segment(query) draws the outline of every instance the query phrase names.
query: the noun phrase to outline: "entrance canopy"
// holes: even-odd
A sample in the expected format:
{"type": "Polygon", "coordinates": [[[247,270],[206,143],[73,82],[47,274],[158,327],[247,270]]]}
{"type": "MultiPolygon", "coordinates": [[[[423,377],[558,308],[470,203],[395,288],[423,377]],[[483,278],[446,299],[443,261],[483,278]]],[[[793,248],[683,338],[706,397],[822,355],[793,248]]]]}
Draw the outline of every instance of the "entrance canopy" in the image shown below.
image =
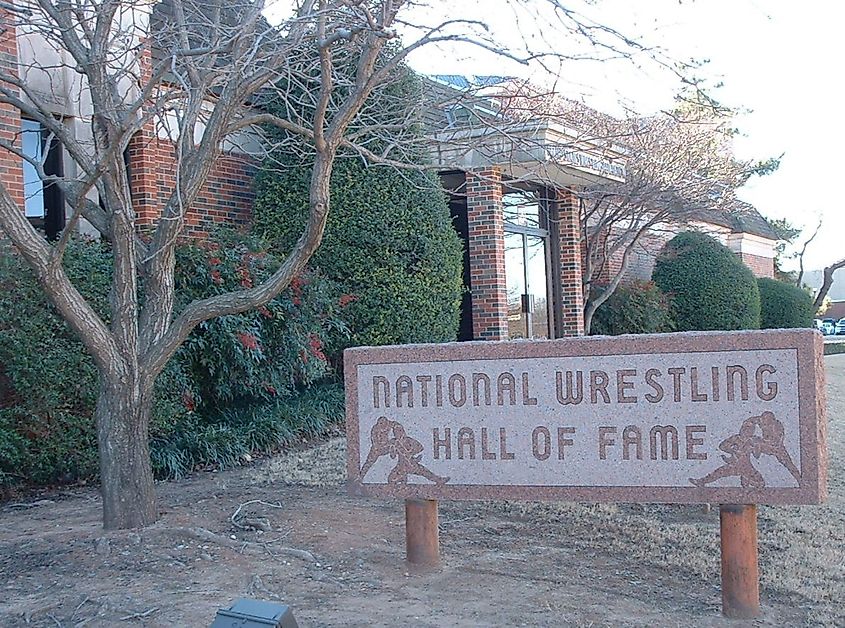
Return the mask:
{"type": "Polygon", "coordinates": [[[580,186],[610,182],[623,182],[625,178],[625,152],[623,148],[547,120],[540,120],[513,124],[500,124],[486,123],[476,128],[464,126],[443,129],[433,134],[432,158],[441,169],[469,171],[497,167],[506,178],[516,181],[530,182],[557,188],[580,186]]]}

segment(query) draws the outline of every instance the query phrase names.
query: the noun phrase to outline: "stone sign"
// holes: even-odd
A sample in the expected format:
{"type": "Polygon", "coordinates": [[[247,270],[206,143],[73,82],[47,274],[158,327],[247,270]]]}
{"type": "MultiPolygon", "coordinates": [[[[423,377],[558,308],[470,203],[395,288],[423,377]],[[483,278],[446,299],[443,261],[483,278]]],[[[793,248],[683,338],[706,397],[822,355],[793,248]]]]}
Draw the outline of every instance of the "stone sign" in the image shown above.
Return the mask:
{"type": "Polygon", "coordinates": [[[594,501],[812,504],[826,498],[825,402],[821,336],[811,329],[736,332],[708,332],[642,336],[572,338],[549,341],[482,342],[347,349],[345,356],[349,483],[351,492],[366,495],[432,499],[546,499],[594,501]]]}

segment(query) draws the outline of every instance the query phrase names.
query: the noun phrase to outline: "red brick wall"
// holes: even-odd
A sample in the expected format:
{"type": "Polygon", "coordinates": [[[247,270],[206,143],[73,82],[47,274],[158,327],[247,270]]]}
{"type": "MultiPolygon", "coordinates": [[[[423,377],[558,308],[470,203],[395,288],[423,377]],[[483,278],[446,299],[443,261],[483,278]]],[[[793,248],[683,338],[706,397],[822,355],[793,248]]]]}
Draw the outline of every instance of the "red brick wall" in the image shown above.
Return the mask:
{"type": "MultiPolygon", "coordinates": [[[[650,280],[656,258],[667,241],[671,239],[674,234],[662,232],[643,236],[633,250],[631,254],[628,267],[623,277],[623,283],[628,283],[635,280],[650,280]]],[[[735,252],[756,277],[774,278],[774,262],[773,258],[744,253],[735,252]]],[[[607,282],[617,272],[621,265],[621,252],[613,257],[594,281],[607,282]]]]}
{"type": "MultiPolygon", "coordinates": [[[[0,181],[5,187],[14,201],[20,206],[22,211],[24,206],[23,181],[23,172],[21,158],[5,150],[0,149],[0,181]]],[[[9,22],[9,14],[4,10],[0,8],[0,66],[5,72],[17,75],[18,67],[18,56],[16,34],[14,25],[9,22]]],[[[20,112],[10,105],[2,104],[0,108],[0,139],[19,145],[21,128],[20,112]]]]}
{"type": "MultiPolygon", "coordinates": [[[[196,200],[186,213],[184,236],[191,238],[206,237],[220,224],[235,227],[245,224],[250,219],[254,197],[252,182],[256,167],[255,163],[245,154],[226,153],[219,156],[207,181],[196,200]]],[[[174,145],[171,141],[159,138],[151,121],[133,137],[128,147],[130,185],[139,228],[144,229],[154,225],[175,188],[176,178],[176,158],[174,145]]],[[[141,80],[149,80],[151,72],[151,50],[144,45],[140,61],[141,80]]]]}
{"type": "Polygon", "coordinates": [[[584,335],[584,305],[582,285],[582,257],[580,231],[580,220],[579,199],[573,191],[559,190],[557,193],[560,260],[560,291],[561,303],[556,315],[561,317],[557,327],[561,335],[566,336],[584,335]]]}
{"type": "MultiPolygon", "coordinates": [[[[188,208],[184,235],[188,237],[205,237],[217,226],[223,224],[234,227],[245,224],[250,218],[254,195],[252,181],[255,171],[255,164],[245,155],[231,153],[220,155],[208,180],[194,204],[188,208]]],[[[155,137],[153,133],[146,129],[135,136],[129,146],[129,173],[133,199],[140,228],[151,227],[156,221],[174,189],[176,178],[176,161],[174,147],[170,141],[155,137]]]]}
{"type": "Polygon", "coordinates": [[[508,336],[507,303],[507,292],[505,268],[504,233],[504,219],[502,205],[501,173],[496,168],[487,170],[466,173],[468,233],[468,245],[470,264],[470,280],[472,295],[473,321],[473,340],[505,340],[508,336]]]}
{"type": "Polygon", "coordinates": [[[742,260],[752,271],[755,277],[774,278],[774,262],[773,258],[758,256],[746,253],[741,253],[740,256],[742,260]]]}

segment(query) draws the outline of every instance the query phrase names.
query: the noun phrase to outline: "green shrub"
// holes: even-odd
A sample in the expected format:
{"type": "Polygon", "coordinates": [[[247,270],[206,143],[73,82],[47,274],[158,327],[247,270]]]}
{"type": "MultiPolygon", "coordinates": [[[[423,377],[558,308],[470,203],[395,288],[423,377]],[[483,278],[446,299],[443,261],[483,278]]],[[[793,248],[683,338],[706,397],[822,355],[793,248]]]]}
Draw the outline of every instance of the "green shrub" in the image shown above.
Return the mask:
{"type": "Polygon", "coordinates": [[[696,232],[684,232],[676,236],[667,243],[657,258],[652,278],[655,283],[669,298],[672,316],[678,331],[756,329],[760,327],[760,296],[756,281],[752,273],[734,253],[710,236],[696,232]]]}
{"type": "MultiPolygon", "coordinates": [[[[26,480],[41,483],[77,480],[97,473],[96,434],[91,418],[98,391],[96,368],[74,334],[48,303],[34,275],[7,246],[0,250],[0,363],[3,373],[2,398],[0,402],[0,472],[6,475],[7,481],[26,480]]],[[[107,248],[98,244],[72,240],[67,253],[66,271],[71,279],[97,312],[104,316],[108,309],[107,297],[111,274],[111,258],[107,248]]]]}
{"type": "MultiPolygon", "coordinates": [[[[349,303],[345,314],[351,333],[347,346],[449,341],[455,339],[458,324],[462,282],[462,252],[460,240],[452,226],[447,205],[437,180],[431,175],[363,164],[358,158],[338,158],[331,181],[332,205],[323,241],[311,261],[312,265],[340,286],[339,298],[349,303]]],[[[289,251],[301,233],[307,219],[309,168],[292,165],[282,170],[266,168],[258,177],[254,217],[256,231],[272,242],[281,253],[289,251]]]]}
{"type": "MultiPolygon", "coordinates": [[[[263,307],[237,315],[212,319],[199,325],[189,337],[176,357],[183,363],[195,385],[198,398],[192,402],[203,413],[291,396],[299,387],[308,385],[330,374],[326,353],[333,343],[345,337],[345,326],[338,316],[342,307],[333,300],[334,289],[329,282],[312,273],[305,273],[293,279],[290,287],[263,307]]],[[[177,294],[182,306],[193,300],[252,286],[266,279],[280,264],[259,239],[222,231],[210,240],[180,248],[177,257],[177,294]]]]}
{"type": "Polygon", "coordinates": [[[674,330],[674,324],[669,312],[669,303],[665,296],[653,282],[636,281],[629,284],[620,285],[604,303],[598,307],[592,319],[591,334],[600,335],[640,334],[651,333],[670,332],[674,330]]]}
{"type": "Polygon", "coordinates": [[[763,278],[757,279],[761,302],[761,329],[812,327],[815,314],[812,297],[805,291],[795,286],[773,279],[763,278]]]}
{"type": "MultiPolygon", "coordinates": [[[[323,352],[331,334],[340,335],[344,327],[337,317],[339,307],[330,303],[323,281],[311,274],[298,278],[292,287],[262,309],[207,322],[195,331],[158,378],[150,431],[153,465],[158,477],[179,476],[199,464],[220,463],[231,464],[258,443],[273,450],[299,433],[311,434],[342,415],[335,405],[330,412],[299,404],[298,395],[309,396],[308,388],[330,372],[323,352]],[[262,413],[276,421],[227,421],[226,416],[262,413]],[[248,436],[237,433],[247,422],[250,427],[248,436]],[[258,433],[263,426],[269,430],[265,436],[258,433]]],[[[98,376],[93,361],[38,287],[35,277],[17,254],[7,248],[0,250],[0,484],[71,482],[96,476],[98,469],[97,442],[93,414],[98,392],[98,376]]],[[[226,233],[201,245],[179,247],[176,281],[181,307],[190,300],[263,279],[279,263],[261,250],[260,242],[226,233]]],[[[108,245],[76,239],[71,241],[64,262],[69,277],[98,313],[107,318],[112,260],[108,245]]]]}

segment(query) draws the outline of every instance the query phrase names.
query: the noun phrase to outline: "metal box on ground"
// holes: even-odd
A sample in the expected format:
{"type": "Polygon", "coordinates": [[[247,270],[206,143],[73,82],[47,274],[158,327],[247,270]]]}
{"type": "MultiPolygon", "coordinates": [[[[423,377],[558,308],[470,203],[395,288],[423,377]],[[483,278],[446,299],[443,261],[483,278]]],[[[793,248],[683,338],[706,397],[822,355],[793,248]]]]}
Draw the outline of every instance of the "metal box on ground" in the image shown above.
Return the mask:
{"type": "Polygon", "coordinates": [[[210,628],[262,628],[266,627],[283,628],[298,628],[298,625],[289,606],[277,603],[258,600],[244,599],[239,599],[228,608],[220,609],[217,614],[210,628]]]}

